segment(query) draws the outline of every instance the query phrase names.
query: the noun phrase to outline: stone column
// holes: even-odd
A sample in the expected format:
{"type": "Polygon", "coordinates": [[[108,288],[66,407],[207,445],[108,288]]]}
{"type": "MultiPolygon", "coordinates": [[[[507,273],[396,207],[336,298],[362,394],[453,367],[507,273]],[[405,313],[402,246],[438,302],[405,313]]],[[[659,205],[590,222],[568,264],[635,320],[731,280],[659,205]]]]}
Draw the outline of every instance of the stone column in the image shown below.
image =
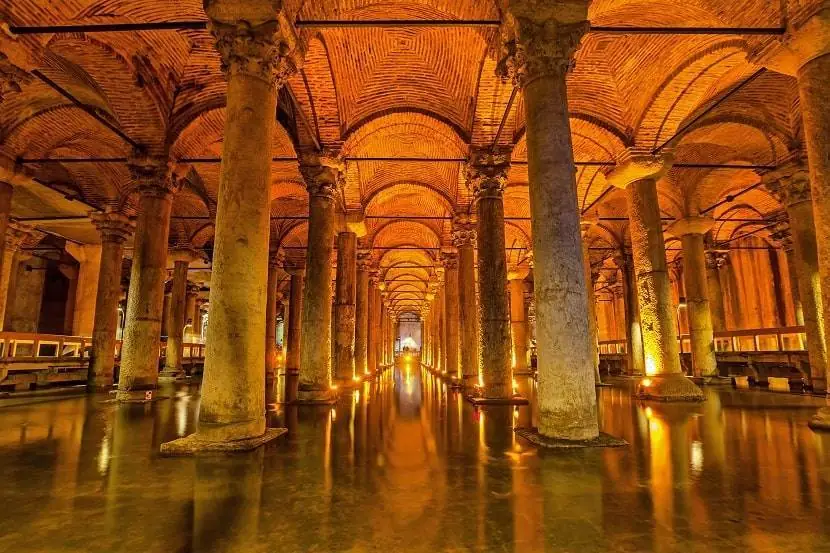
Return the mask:
{"type": "Polygon", "coordinates": [[[528,172],[533,246],[538,388],[538,432],[544,437],[568,440],[593,440],[599,437],[593,365],[589,350],[588,306],[580,230],[580,215],[577,198],[565,76],[582,36],[588,28],[587,5],[576,3],[567,9],[556,3],[541,4],[530,1],[517,0],[510,3],[509,12],[514,19],[513,40],[506,43],[506,55],[498,68],[523,90],[527,131],[528,172]]]}
{"type": "Polygon", "coordinates": [[[645,374],[645,366],[639,309],[632,255],[624,252],[614,258],[615,263],[621,272],[625,307],[625,328],[628,374],[632,376],[641,376],[645,374]]]}
{"type": "Polygon", "coordinates": [[[67,243],[65,247],[66,251],[80,263],[75,284],[74,297],[67,300],[67,306],[72,305],[73,309],[67,309],[67,314],[70,318],[67,328],[72,335],[79,336],[91,336],[93,331],[95,311],[95,306],[102,251],[101,244],[89,244],[83,245],[67,243]]]}
{"type": "Polygon", "coordinates": [[[19,262],[19,253],[24,241],[31,234],[31,228],[18,224],[12,223],[7,225],[6,231],[0,241],[3,245],[3,249],[2,262],[0,262],[0,329],[7,330],[4,323],[8,309],[13,303],[10,299],[19,262]]]}
{"type": "Polygon", "coordinates": [[[445,282],[444,309],[446,316],[446,328],[445,332],[447,341],[446,356],[447,363],[446,370],[447,374],[458,379],[462,383],[463,377],[459,360],[460,328],[460,292],[459,269],[459,257],[456,251],[443,251],[442,258],[445,270],[445,282]]]}
{"type": "Polygon", "coordinates": [[[331,309],[332,305],[331,282],[331,260],[335,230],[335,200],[342,178],[342,164],[333,158],[306,154],[301,168],[309,194],[309,212],[308,239],[300,353],[300,374],[298,400],[311,402],[332,400],[331,377],[331,309]]]}
{"type": "Polygon", "coordinates": [[[161,326],[166,273],[167,251],[173,193],[178,187],[177,179],[171,175],[168,161],[135,155],[128,166],[139,194],[139,212],[134,242],[132,265],[120,365],[118,388],[116,399],[120,401],[145,401],[156,387],[159,374],[159,361],[161,326]]]}
{"type": "Polygon", "coordinates": [[[423,306],[421,309],[421,336],[422,338],[421,343],[420,360],[422,365],[429,366],[429,341],[430,337],[429,335],[430,323],[429,302],[425,296],[425,301],[423,306]]]}
{"type": "Polygon", "coordinates": [[[611,184],[626,190],[634,266],[636,275],[644,352],[646,377],[640,384],[636,393],[642,398],[669,401],[701,401],[703,397],[702,391],[684,375],[681,368],[676,320],[672,299],[656,182],[669,169],[666,160],[635,152],[629,152],[607,179],[611,184]]]}
{"type": "Polygon", "coordinates": [[[291,24],[270,0],[248,0],[229,6],[221,0],[206,0],[204,4],[222,61],[222,66],[228,85],[222,162],[219,185],[210,298],[210,323],[207,330],[205,362],[198,430],[195,435],[163,445],[162,452],[189,453],[198,450],[248,450],[280,435],[281,429],[266,429],[265,404],[265,327],[270,225],[271,157],[278,90],[295,70],[294,48],[296,39],[291,24]]]}
{"type": "MultiPolygon", "coordinates": [[[[725,262],[726,257],[725,253],[713,251],[706,251],[706,267],[707,293],[709,300],[713,331],[716,332],[726,330],[726,319],[720,274],[720,270],[725,262]]],[[[793,288],[796,284],[793,280],[793,288]]]]}
{"type": "Polygon", "coordinates": [[[524,297],[525,287],[525,280],[529,273],[529,267],[510,267],[508,275],[510,298],[511,329],[513,350],[513,375],[526,375],[530,374],[527,358],[528,346],[528,331],[524,297]]]}
{"type": "Polygon", "coordinates": [[[367,351],[366,355],[369,374],[375,374],[378,369],[378,361],[377,348],[379,328],[380,308],[380,295],[378,287],[379,271],[377,269],[370,271],[369,298],[369,305],[367,329],[367,351]]]}
{"type": "Polygon", "coordinates": [[[797,263],[792,239],[789,234],[789,229],[787,229],[787,236],[779,239],[781,246],[784,251],[786,259],[795,320],[795,325],[800,326],[804,326],[804,320],[803,307],[798,286],[797,263]]]}
{"type": "Polygon", "coordinates": [[[168,260],[173,262],[173,278],[170,303],[168,314],[168,335],[164,370],[159,374],[160,379],[171,380],[184,378],[185,374],[182,363],[186,311],[187,275],[189,264],[198,259],[198,254],[192,249],[176,249],[169,253],[168,260]]]}
{"type": "Polygon", "coordinates": [[[807,340],[807,348],[811,373],[811,382],[815,391],[827,392],[828,353],[826,343],[826,332],[822,294],[819,277],[820,271],[819,255],[816,238],[816,222],[814,218],[810,178],[805,166],[796,162],[785,165],[763,177],[765,185],[786,208],[793,248],[793,257],[807,340]]]}
{"type": "Polygon", "coordinates": [[[508,150],[497,150],[491,151],[474,149],[471,153],[466,172],[467,185],[475,195],[478,217],[477,237],[479,274],[480,338],[483,383],[482,390],[484,397],[490,399],[509,399],[512,394],[510,322],[505,248],[503,192],[509,168],[510,154],[508,150]]]}
{"type": "Polygon", "coordinates": [[[582,224],[582,239],[583,267],[586,290],[588,329],[588,350],[594,373],[595,384],[601,384],[601,379],[599,371],[599,357],[598,334],[597,316],[596,295],[594,287],[594,282],[598,275],[594,273],[591,265],[590,254],[587,232],[591,223],[587,224],[582,224]]]}
{"type": "MultiPolygon", "coordinates": [[[[6,238],[8,233],[12,199],[13,193],[13,185],[0,180],[0,275],[10,274],[10,270],[9,266],[12,260],[6,260],[6,238]]],[[[5,310],[7,287],[4,287],[2,293],[2,305],[0,305],[0,329],[2,329],[5,310]]],[[[1,286],[6,283],[0,283],[1,286]]]]}
{"type": "Polygon", "coordinates": [[[278,356],[276,338],[276,326],[278,311],[278,305],[282,298],[279,288],[279,277],[282,260],[276,256],[270,256],[268,266],[268,274],[266,298],[265,356],[265,397],[266,409],[276,405],[278,397],[276,386],[277,378],[278,356]]]}
{"type": "Polygon", "coordinates": [[[714,220],[707,217],[691,216],[675,221],[667,231],[681,239],[683,259],[683,276],[687,308],[692,356],[693,375],[699,378],[712,378],[717,376],[718,372],[714,343],[713,328],[708,291],[706,271],[704,236],[714,225],[714,220]]]}
{"type": "Polygon", "coordinates": [[[112,212],[92,214],[92,221],[101,236],[101,252],[95,306],[91,357],[87,380],[88,391],[107,391],[112,388],[115,356],[115,347],[118,322],[118,307],[121,295],[121,284],[123,253],[123,244],[132,234],[135,228],[135,223],[123,214],[112,212]]]}
{"type": "Polygon", "coordinates": [[[286,391],[285,396],[286,402],[293,402],[297,400],[300,369],[300,353],[302,318],[302,305],[304,294],[304,268],[293,267],[288,270],[290,277],[290,292],[286,345],[286,391]]]}
{"type": "Polygon", "coordinates": [[[339,232],[337,239],[337,261],[335,303],[335,379],[339,386],[352,386],[355,373],[354,347],[355,343],[356,277],[356,234],[352,232],[339,232]]]}
{"type": "Polygon", "coordinates": [[[195,341],[195,336],[198,336],[196,329],[197,329],[200,309],[198,305],[198,286],[188,285],[185,297],[185,327],[190,326],[190,332],[184,334],[184,342],[191,342],[195,341]]]}
{"type": "Polygon", "coordinates": [[[371,263],[371,252],[367,250],[358,251],[357,258],[356,291],[355,314],[355,350],[354,355],[355,373],[359,375],[369,374],[368,353],[369,313],[370,299],[369,274],[371,263]]]}
{"type": "Polygon", "coordinates": [[[476,292],[475,252],[476,240],[475,223],[463,216],[455,218],[453,230],[453,245],[458,249],[459,271],[459,294],[460,344],[460,361],[462,369],[463,383],[465,388],[471,388],[478,383],[478,366],[479,360],[478,339],[478,314],[476,292]]]}
{"type": "Polygon", "coordinates": [[[386,354],[387,327],[388,313],[386,303],[386,298],[389,294],[385,291],[381,291],[381,298],[379,324],[380,324],[379,331],[378,352],[379,368],[384,369],[387,363],[386,354]]]}

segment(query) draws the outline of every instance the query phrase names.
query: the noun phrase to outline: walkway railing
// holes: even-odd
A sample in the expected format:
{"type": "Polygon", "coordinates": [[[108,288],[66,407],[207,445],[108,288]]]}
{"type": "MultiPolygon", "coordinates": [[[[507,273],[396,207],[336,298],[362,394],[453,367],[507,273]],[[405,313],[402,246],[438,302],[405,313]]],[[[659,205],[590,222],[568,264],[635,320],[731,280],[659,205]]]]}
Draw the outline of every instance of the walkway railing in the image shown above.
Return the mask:
{"type": "MultiPolygon", "coordinates": [[[[791,327],[733,330],[714,332],[715,351],[719,353],[733,353],[737,352],[750,353],[785,352],[806,351],[806,335],[804,326],[793,326],[791,327]]],[[[627,353],[626,340],[599,341],[600,355],[619,355],[627,353]]],[[[682,353],[691,353],[690,335],[684,334],[679,337],[682,353]]]]}
{"type": "MultiPolygon", "coordinates": [[[[92,341],[90,337],[34,333],[0,332],[0,389],[27,390],[32,388],[57,384],[85,383],[91,352],[92,341]]],[[[183,344],[183,363],[186,368],[191,368],[204,362],[205,344],[193,342],[183,344]]],[[[117,340],[115,347],[116,365],[120,360],[122,342],[117,340]]],[[[160,356],[160,366],[166,354],[166,339],[162,337],[160,356]]]]}

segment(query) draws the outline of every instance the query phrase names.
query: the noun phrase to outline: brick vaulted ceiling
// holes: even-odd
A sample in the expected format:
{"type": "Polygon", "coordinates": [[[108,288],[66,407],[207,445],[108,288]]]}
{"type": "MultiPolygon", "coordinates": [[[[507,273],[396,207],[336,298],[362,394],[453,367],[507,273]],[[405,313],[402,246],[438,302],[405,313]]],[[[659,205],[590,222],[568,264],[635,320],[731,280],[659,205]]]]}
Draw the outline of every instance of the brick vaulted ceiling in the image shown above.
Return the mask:
{"type": "MultiPolygon", "coordinates": [[[[306,54],[303,68],[280,94],[280,124],[273,141],[272,190],[272,250],[283,249],[288,263],[302,260],[308,203],[295,157],[297,147],[315,144],[338,149],[347,158],[344,209],[363,211],[367,217],[366,246],[403,297],[422,297],[439,251],[450,244],[450,222],[453,214],[474,211],[460,161],[472,145],[513,144],[513,164],[505,197],[507,252],[510,263],[526,263],[530,233],[523,98],[495,76],[500,34],[495,26],[404,27],[301,27],[306,54]],[[443,158],[439,161],[359,161],[364,158],[443,158]]],[[[181,161],[221,156],[226,86],[219,69],[219,57],[206,29],[14,35],[9,26],[122,23],[205,20],[200,0],[17,0],[0,4],[0,51],[19,67],[40,72],[125,135],[154,153],[178,160],[177,171],[187,176],[187,186],[175,199],[171,240],[203,247],[212,239],[220,165],[181,161]]],[[[774,165],[800,149],[801,126],[794,80],[768,71],[711,109],[712,105],[758,70],[749,55],[763,38],[747,35],[590,33],[584,38],[568,83],[575,160],[613,162],[628,147],[656,148],[691,122],[695,124],[672,143],[677,160],[690,163],[774,165]]],[[[132,151],[129,144],[44,82],[35,77],[1,100],[0,153],[7,158],[123,158],[132,151]]],[[[780,27],[786,16],[781,6],[811,2],[755,0],[593,0],[588,14],[594,26],[780,27]]],[[[298,20],[501,20],[502,13],[497,0],[286,0],[288,15],[298,20]]],[[[120,206],[135,210],[124,163],[30,163],[26,167],[38,181],[72,193],[93,207],[120,206]]],[[[674,169],[659,184],[662,211],[669,217],[704,208],[759,181],[753,170],[674,169]]],[[[618,247],[626,233],[624,197],[607,189],[604,166],[579,165],[575,171],[581,208],[602,218],[591,241],[618,247]]],[[[758,188],[742,196],[739,206],[726,203],[712,211],[719,218],[718,237],[727,238],[746,229],[745,223],[728,223],[738,213],[764,219],[782,209],[769,194],[758,188]]],[[[36,216],[37,206],[21,194],[12,215],[36,216]]]]}

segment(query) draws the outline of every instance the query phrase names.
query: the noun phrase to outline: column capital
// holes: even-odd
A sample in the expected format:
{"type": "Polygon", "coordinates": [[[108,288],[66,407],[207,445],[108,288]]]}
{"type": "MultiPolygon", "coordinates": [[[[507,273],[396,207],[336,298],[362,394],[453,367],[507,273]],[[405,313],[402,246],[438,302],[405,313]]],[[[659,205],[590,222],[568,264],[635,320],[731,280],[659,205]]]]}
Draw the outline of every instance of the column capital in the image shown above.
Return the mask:
{"type": "Polygon", "coordinates": [[[624,189],[633,183],[648,179],[657,181],[667,173],[673,162],[673,155],[667,152],[660,155],[654,155],[650,152],[642,150],[630,149],[618,161],[617,166],[605,176],[608,183],[618,188],[624,189]]]}
{"type": "Polygon", "coordinates": [[[779,167],[763,175],[762,180],[764,185],[776,199],[786,207],[790,207],[799,203],[811,201],[811,188],[808,168],[803,162],[797,161],[779,167]]]}
{"type": "Polygon", "coordinates": [[[304,265],[300,264],[291,264],[287,266],[286,265],[285,270],[289,275],[303,277],[305,274],[305,269],[304,265]]]}
{"type": "Polygon", "coordinates": [[[728,261],[728,252],[717,250],[708,250],[704,252],[705,257],[706,267],[712,269],[720,269],[726,265],[728,261]]]}
{"type": "Polygon", "coordinates": [[[168,158],[150,156],[142,152],[135,151],[126,163],[135,188],[139,194],[165,198],[179,190],[183,183],[172,171],[173,165],[168,158]]]}
{"type": "MultiPolygon", "coordinates": [[[[198,296],[198,295],[201,291],[201,287],[195,284],[189,283],[188,282],[186,289],[186,295],[189,296],[198,296]]],[[[197,297],[197,302],[199,301],[197,297]]]]}
{"type": "Polygon", "coordinates": [[[205,11],[209,18],[208,28],[215,40],[215,46],[221,57],[221,69],[226,79],[238,74],[250,76],[264,81],[277,88],[281,88],[302,64],[302,50],[295,30],[283,11],[281,1],[265,0],[246,0],[236,3],[223,0],[205,0],[205,11]]]}
{"type": "Polygon", "coordinates": [[[453,248],[444,248],[441,252],[441,260],[444,269],[458,269],[458,252],[453,248]]]}
{"type": "Polygon", "coordinates": [[[456,248],[469,247],[474,247],[476,240],[476,226],[471,217],[464,215],[454,217],[451,237],[452,235],[452,243],[456,248]]]}
{"type": "Polygon", "coordinates": [[[467,185],[477,199],[485,197],[501,197],[507,181],[507,174],[510,168],[510,163],[512,148],[508,147],[483,148],[473,147],[470,152],[465,170],[465,174],[467,185]]]}
{"type": "Polygon", "coordinates": [[[377,287],[381,281],[381,271],[376,268],[371,268],[369,271],[369,281],[373,286],[377,287]]]}
{"type": "Polygon", "coordinates": [[[675,221],[669,225],[666,231],[669,234],[678,238],[690,234],[694,234],[705,235],[714,225],[714,219],[710,217],[700,216],[689,216],[675,221]]]}
{"type": "Polygon", "coordinates": [[[580,45],[581,39],[590,28],[587,15],[587,2],[575,2],[583,5],[571,13],[564,13],[568,8],[539,9],[539,2],[523,1],[510,1],[508,13],[512,15],[502,30],[504,40],[501,58],[496,67],[496,74],[503,79],[512,81],[513,85],[522,88],[539,78],[556,75],[564,75],[573,65],[574,56],[580,45]],[[548,11],[561,11],[547,15],[548,11]]]}
{"type": "Polygon", "coordinates": [[[774,228],[770,235],[770,239],[777,245],[781,247],[785,252],[789,252],[793,251],[793,242],[789,224],[785,222],[779,222],[774,228]]]}
{"type": "Polygon", "coordinates": [[[201,259],[204,259],[202,253],[190,247],[177,247],[168,251],[168,255],[167,256],[168,262],[189,264],[201,259]]]}
{"type": "Polygon", "coordinates": [[[5,246],[7,250],[16,252],[20,250],[27,238],[34,235],[36,231],[30,226],[14,222],[10,222],[8,225],[5,237],[5,246]]]}
{"type": "Polygon", "coordinates": [[[372,264],[372,254],[371,250],[365,249],[359,249],[356,255],[357,261],[356,260],[357,271],[370,271],[372,264]]]}
{"type": "Polygon", "coordinates": [[[509,265],[508,268],[507,277],[508,281],[518,280],[522,280],[526,279],[530,271],[530,267],[525,265],[509,265]]]}
{"type": "Polygon", "coordinates": [[[345,163],[333,152],[301,152],[300,171],[306,184],[309,195],[322,197],[334,200],[338,191],[343,188],[345,177],[345,163]]]}
{"type": "Polygon", "coordinates": [[[285,253],[280,250],[269,255],[268,262],[269,269],[272,268],[284,268],[285,264],[285,253]]]}
{"type": "Polygon", "coordinates": [[[19,93],[24,85],[28,84],[33,80],[32,76],[23,69],[13,64],[5,54],[0,53],[0,104],[6,98],[15,93],[19,93]]]}
{"type": "Polygon", "coordinates": [[[90,214],[91,220],[101,236],[102,242],[112,242],[122,244],[133,234],[136,224],[134,220],[119,212],[102,212],[90,214]]]}
{"type": "Polygon", "coordinates": [[[355,234],[357,238],[362,238],[366,236],[368,232],[365,220],[365,216],[362,210],[347,210],[345,217],[345,224],[347,231],[355,234]]]}
{"type": "Polygon", "coordinates": [[[790,6],[786,32],[783,36],[776,36],[761,42],[749,52],[748,60],[752,63],[765,66],[777,72],[796,77],[803,66],[812,60],[830,54],[830,0],[819,0],[804,6],[790,6]]]}

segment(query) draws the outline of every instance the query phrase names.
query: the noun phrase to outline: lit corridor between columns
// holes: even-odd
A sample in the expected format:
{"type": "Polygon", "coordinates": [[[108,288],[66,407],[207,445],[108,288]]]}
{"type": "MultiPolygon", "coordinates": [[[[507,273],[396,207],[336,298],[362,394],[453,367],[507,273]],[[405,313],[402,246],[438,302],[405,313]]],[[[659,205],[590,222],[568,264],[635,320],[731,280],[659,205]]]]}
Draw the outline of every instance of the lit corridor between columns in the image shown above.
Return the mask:
{"type": "Polygon", "coordinates": [[[824,400],[805,396],[707,386],[705,404],[667,405],[637,402],[625,381],[599,389],[601,429],[630,442],[627,448],[539,452],[511,431],[530,420],[529,407],[494,406],[477,409],[412,361],[405,360],[331,407],[294,407],[273,414],[270,424],[284,423],[289,435],[253,452],[212,458],[159,458],[159,444],[193,431],[199,405],[198,387],[166,383],[159,393],[170,397],[153,403],[114,405],[100,395],[5,407],[0,413],[0,503],[0,551],[139,551],[143,552],[270,551],[516,551],[723,551],[805,552],[830,551],[826,528],[830,502],[830,435],[811,432],[805,423],[824,400]]]}

